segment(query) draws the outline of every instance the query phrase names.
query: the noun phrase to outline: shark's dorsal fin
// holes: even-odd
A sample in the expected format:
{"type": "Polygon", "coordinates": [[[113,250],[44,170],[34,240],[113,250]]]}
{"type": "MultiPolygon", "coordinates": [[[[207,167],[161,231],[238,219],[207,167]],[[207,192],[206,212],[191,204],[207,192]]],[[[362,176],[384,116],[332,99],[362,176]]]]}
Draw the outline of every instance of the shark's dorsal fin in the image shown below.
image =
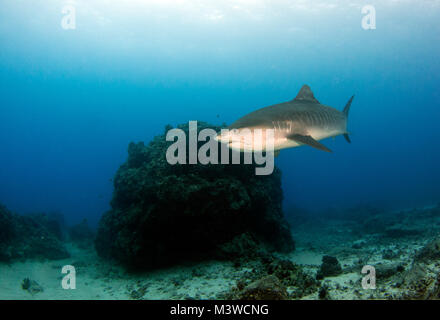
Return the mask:
{"type": "Polygon", "coordinates": [[[309,86],[307,85],[303,85],[299,92],[293,101],[297,101],[313,103],[318,103],[319,105],[319,101],[315,99],[314,95],[309,86]]]}

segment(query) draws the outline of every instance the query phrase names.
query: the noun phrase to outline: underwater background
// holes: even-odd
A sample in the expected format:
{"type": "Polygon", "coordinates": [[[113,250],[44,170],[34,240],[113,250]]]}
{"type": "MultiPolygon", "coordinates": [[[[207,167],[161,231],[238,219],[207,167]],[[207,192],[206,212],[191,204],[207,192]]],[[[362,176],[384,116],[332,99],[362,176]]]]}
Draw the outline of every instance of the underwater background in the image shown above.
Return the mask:
{"type": "Polygon", "coordinates": [[[346,209],[366,205],[393,210],[436,205],[440,200],[439,140],[440,102],[440,0],[413,1],[409,0],[366,1],[244,0],[197,1],[193,0],[107,1],[103,0],[45,1],[4,0],[0,5],[0,200],[9,210],[23,214],[42,212],[61,212],[69,225],[86,220],[95,228],[103,213],[110,209],[115,173],[127,158],[127,148],[130,142],[149,141],[162,132],[167,124],[174,126],[193,120],[205,121],[216,125],[227,124],[256,109],[293,99],[303,84],[308,84],[321,103],[340,110],[354,93],[348,125],[352,143],[348,145],[342,137],[323,141],[334,152],[330,154],[306,147],[283,150],[274,163],[280,168],[284,208],[300,208],[324,219],[330,208],[346,209]],[[362,7],[372,4],[376,11],[376,29],[362,29],[362,7]],[[76,10],[76,29],[65,30],[62,26],[64,6],[73,6],[76,10]]]}

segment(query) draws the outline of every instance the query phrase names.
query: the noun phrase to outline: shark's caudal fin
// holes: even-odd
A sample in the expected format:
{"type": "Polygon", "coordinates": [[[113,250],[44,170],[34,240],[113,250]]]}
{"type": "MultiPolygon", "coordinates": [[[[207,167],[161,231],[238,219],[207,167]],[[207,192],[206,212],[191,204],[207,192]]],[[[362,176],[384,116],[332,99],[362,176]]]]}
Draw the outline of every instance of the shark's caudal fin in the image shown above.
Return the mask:
{"type": "Polygon", "coordinates": [[[351,104],[354,98],[354,94],[349,100],[343,110],[343,112],[346,116],[347,118],[348,116],[351,104]]]}
{"type": "MultiPolygon", "coordinates": [[[[348,118],[350,107],[354,97],[354,94],[347,103],[343,110],[343,112],[345,115],[348,122],[348,118]]],[[[348,133],[344,133],[343,135],[345,139],[346,139],[348,143],[351,143],[351,141],[349,137],[348,133]]]]}

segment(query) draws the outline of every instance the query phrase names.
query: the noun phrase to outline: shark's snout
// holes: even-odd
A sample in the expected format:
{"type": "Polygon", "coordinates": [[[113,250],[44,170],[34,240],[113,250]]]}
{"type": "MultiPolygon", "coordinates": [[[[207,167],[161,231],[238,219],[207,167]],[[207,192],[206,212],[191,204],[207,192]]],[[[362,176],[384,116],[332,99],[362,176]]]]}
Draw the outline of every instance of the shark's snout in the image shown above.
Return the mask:
{"type": "Polygon", "coordinates": [[[265,147],[267,143],[263,137],[263,134],[258,135],[250,128],[243,128],[239,129],[234,129],[224,130],[219,134],[215,138],[217,141],[227,145],[231,149],[242,151],[259,151],[266,148],[265,147]]]}
{"type": "Polygon", "coordinates": [[[230,130],[225,130],[218,134],[215,138],[215,140],[220,142],[223,143],[231,144],[233,141],[237,141],[241,140],[242,137],[239,134],[237,129],[234,129],[230,130]]]}

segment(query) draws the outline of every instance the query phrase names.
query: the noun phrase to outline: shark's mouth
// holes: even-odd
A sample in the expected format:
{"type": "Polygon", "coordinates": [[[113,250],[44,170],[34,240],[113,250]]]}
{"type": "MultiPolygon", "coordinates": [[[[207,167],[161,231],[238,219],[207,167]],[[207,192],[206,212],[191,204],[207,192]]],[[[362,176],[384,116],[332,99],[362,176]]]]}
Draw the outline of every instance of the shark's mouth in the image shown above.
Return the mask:
{"type": "Polygon", "coordinates": [[[215,140],[222,143],[226,145],[231,149],[235,150],[251,152],[256,151],[260,151],[273,150],[274,142],[274,129],[246,128],[242,129],[227,129],[223,131],[215,137],[215,140]]]}

